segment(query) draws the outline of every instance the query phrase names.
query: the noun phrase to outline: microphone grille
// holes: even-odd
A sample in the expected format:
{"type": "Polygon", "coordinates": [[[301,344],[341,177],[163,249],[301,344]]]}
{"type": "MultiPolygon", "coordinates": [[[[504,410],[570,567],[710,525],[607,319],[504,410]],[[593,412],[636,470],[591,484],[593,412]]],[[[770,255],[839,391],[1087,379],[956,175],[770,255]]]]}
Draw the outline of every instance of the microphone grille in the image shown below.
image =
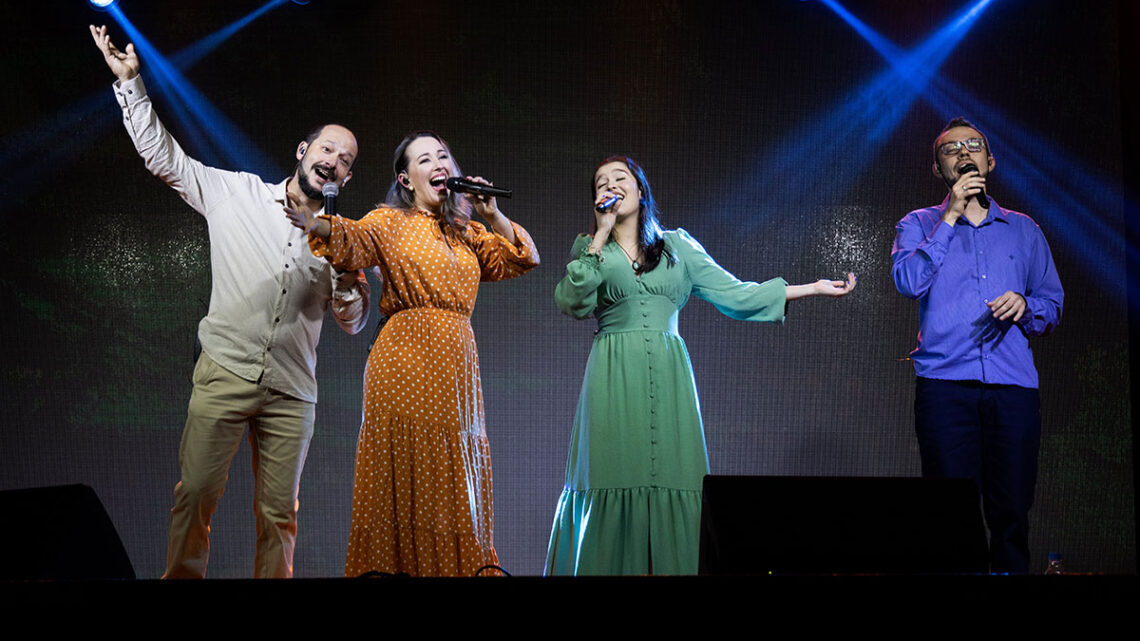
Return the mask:
{"type": "Polygon", "coordinates": [[[325,197],[334,197],[338,196],[339,190],[338,185],[334,182],[326,182],[322,187],[322,195],[325,197]]]}

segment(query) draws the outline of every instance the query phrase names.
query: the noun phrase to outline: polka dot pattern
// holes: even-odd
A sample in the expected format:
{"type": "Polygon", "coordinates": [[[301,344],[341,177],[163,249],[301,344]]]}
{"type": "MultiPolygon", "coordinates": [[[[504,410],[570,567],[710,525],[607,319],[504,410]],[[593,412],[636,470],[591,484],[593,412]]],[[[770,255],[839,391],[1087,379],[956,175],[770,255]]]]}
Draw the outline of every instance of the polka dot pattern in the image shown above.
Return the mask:
{"type": "Polygon", "coordinates": [[[333,218],[329,241],[310,240],[314,254],[327,257],[339,270],[378,266],[384,284],[378,307],[389,318],[370,353],[365,376],[363,421],[357,447],[352,519],[345,569],[347,577],[375,571],[423,576],[471,576],[485,564],[499,564],[494,545],[491,459],[485,429],[477,351],[470,319],[480,281],[500,280],[519,275],[536,265],[539,257],[527,232],[515,224],[516,245],[472,221],[464,234],[441,230],[438,218],[429,212],[379,209],[359,221],[333,218]]]}

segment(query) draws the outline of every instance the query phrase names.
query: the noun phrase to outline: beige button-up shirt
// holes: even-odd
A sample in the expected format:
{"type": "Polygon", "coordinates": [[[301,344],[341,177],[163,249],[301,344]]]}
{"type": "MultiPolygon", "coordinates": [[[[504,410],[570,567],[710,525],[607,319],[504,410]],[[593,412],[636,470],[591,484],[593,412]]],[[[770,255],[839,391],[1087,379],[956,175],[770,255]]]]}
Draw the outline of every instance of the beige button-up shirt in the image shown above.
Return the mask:
{"type": "Polygon", "coordinates": [[[139,75],[131,80],[114,85],[115,96],[123,111],[125,126],[148,169],[174,189],[194,209],[205,217],[209,232],[212,283],[209,310],[199,325],[199,340],[208,356],[236,375],[307,402],[317,401],[316,349],[325,312],[331,307],[338,323],[348,333],[355,334],[367,323],[368,285],[361,272],[357,280],[337,275],[325,260],[314,257],[309,249],[307,236],[290,224],[283,213],[286,183],[268,184],[253,174],[215,169],[190,158],[159,121],[139,75]]]}

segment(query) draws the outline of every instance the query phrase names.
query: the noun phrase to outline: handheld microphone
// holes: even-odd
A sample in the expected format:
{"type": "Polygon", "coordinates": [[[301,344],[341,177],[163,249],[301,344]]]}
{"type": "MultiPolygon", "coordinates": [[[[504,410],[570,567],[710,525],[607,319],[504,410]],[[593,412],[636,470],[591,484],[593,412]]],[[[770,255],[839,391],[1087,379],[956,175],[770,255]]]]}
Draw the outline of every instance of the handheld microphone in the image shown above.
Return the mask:
{"type": "Polygon", "coordinates": [[[334,182],[327,182],[322,187],[322,193],[324,200],[324,213],[329,216],[337,216],[337,198],[339,191],[338,185],[334,182]]]}
{"type": "Polygon", "coordinates": [[[599,213],[608,213],[610,209],[614,207],[618,202],[622,200],[622,196],[616,195],[612,195],[594,208],[599,213]]]}
{"type": "Polygon", "coordinates": [[[446,186],[448,190],[461,193],[494,197],[512,198],[512,190],[492,186],[472,181],[457,177],[450,177],[446,179],[446,186]]]}
{"type": "MultiPolygon", "coordinates": [[[[983,208],[988,208],[989,201],[983,188],[979,193],[974,195],[977,203],[983,208]]],[[[960,168],[959,173],[960,176],[966,173],[979,171],[975,164],[971,163],[966,163],[960,168]]]]}

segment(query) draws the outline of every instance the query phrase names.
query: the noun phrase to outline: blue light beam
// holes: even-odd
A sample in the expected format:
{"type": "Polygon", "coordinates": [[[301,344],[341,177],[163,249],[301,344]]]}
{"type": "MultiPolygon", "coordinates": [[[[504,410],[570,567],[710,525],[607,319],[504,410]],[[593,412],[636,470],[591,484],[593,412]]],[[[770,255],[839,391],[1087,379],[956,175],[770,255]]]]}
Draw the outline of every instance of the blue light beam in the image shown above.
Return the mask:
{"type": "Polygon", "coordinates": [[[847,21],[889,64],[893,72],[870,98],[880,111],[870,118],[869,140],[880,142],[889,137],[903,117],[936,75],[941,66],[990,4],[992,0],[980,0],[962,11],[910,52],[904,51],[875,32],[848,12],[835,0],[820,0],[847,21]]]}
{"type": "Polygon", "coordinates": [[[147,63],[150,74],[156,81],[158,91],[174,95],[174,100],[167,101],[172,105],[176,117],[193,140],[206,143],[199,151],[199,159],[210,165],[241,169],[262,175],[282,172],[268,158],[266,154],[203,95],[169,61],[126,17],[118,7],[114,5],[109,12],[121,26],[147,63]]]}
{"type": "MultiPolygon", "coordinates": [[[[5,177],[0,189],[4,196],[0,209],[18,209],[24,197],[35,193],[54,176],[77,161],[90,145],[116,126],[116,120],[102,117],[107,108],[107,94],[102,90],[91,94],[58,112],[41,120],[23,131],[5,135],[0,141],[0,171],[5,177]],[[29,164],[24,150],[32,146],[40,150],[34,164],[29,164]]],[[[236,33],[273,8],[286,4],[291,0],[271,0],[250,13],[174,54],[169,62],[180,72],[190,68],[236,33]]],[[[194,156],[209,164],[221,164],[223,159],[210,148],[206,135],[178,100],[164,106],[189,136],[187,142],[196,143],[194,156]]],[[[170,95],[174,92],[165,76],[158,74],[154,77],[156,93],[170,95]]],[[[269,167],[268,171],[279,173],[280,169],[263,158],[255,165],[242,166],[244,170],[256,166],[269,167]]],[[[135,29],[130,40],[143,39],[135,29]]],[[[121,13],[116,19],[123,25],[126,18],[121,13]]],[[[100,11],[110,11],[108,7],[95,7],[100,11]]],[[[149,67],[151,59],[143,61],[149,67]]]]}
{"type": "Polygon", "coordinates": [[[186,69],[192,66],[235,34],[255,20],[276,7],[289,3],[292,0],[269,0],[268,2],[245,16],[218,30],[195,43],[183,49],[170,58],[171,65],[179,69],[186,69]]]}
{"type": "MultiPolygon", "coordinates": [[[[803,167],[816,166],[819,159],[839,155],[850,140],[859,140],[864,152],[864,165],[869,166],[881,151],[886,140],[935,76],[939,67],[976,22],[991,0],[979,0],[952,17],[918,46],[909,52],[888,41],[850,13],[835,0],[820,0],[858,32],[888,61],[888,67],[873,75],[863,86],[848,93],[836,107],[829,108],[787,136],[772,150],[765,150],[752,175],[756,177],[750,186],[746,200],[758,202],[772,199],[774,194],[786,204],[801,203],[806,195],[821,200],[838,200],[859,176],[860,169],[839,176],[829,172],[804,171],[803,167]]],[[[753,227],[762,224],[764,220],[752,220],[753,227]]]]}

